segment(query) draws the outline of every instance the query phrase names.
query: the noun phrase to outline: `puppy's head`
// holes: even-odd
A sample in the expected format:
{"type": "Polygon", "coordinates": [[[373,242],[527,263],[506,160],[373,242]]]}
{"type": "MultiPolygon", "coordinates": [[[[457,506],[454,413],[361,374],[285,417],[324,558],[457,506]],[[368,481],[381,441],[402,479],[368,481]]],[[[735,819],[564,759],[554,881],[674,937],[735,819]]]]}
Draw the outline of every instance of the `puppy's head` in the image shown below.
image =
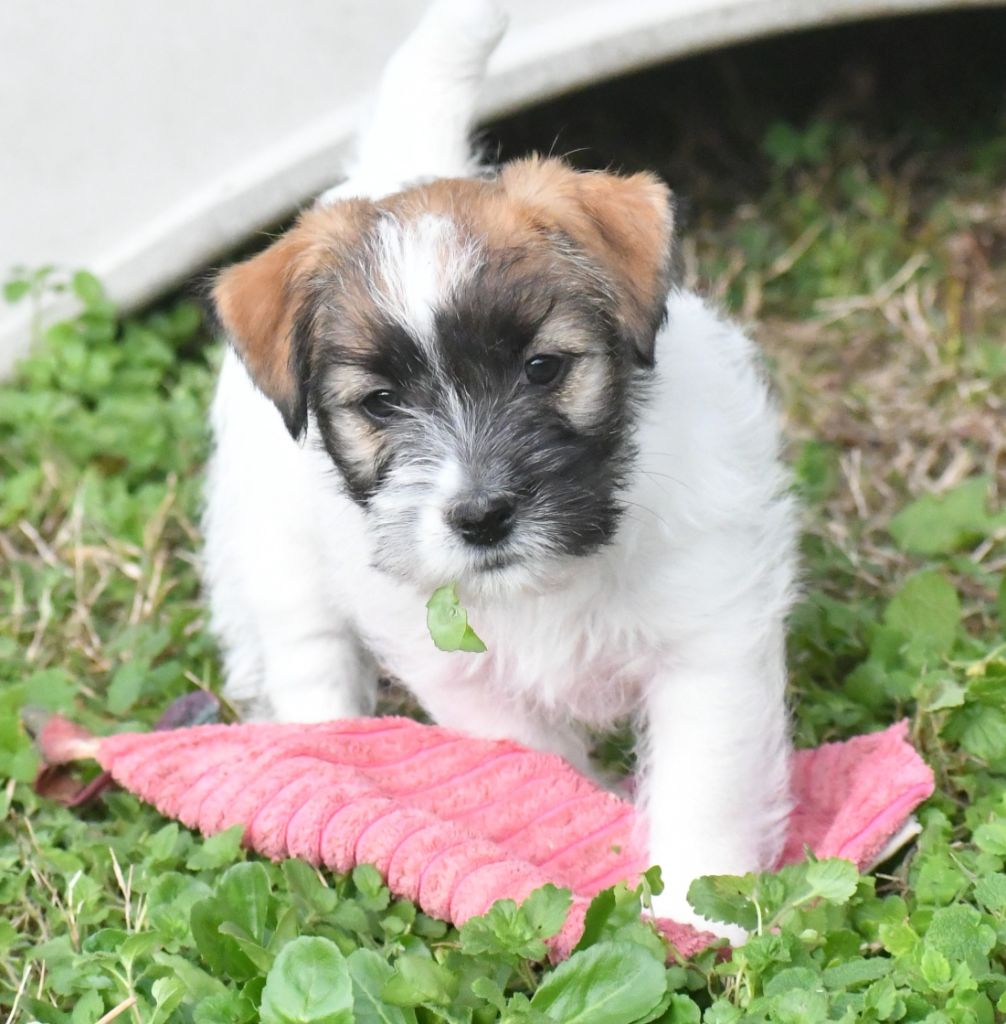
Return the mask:
{"type": "Polygon", "coordinates": [[[655,335],[663,317],[671,264],[672,202],[668,189],[651,176],[575,172],[559,161],[532,159],[505,166],[493,181],[443,180],[376,201],[349,200],[307,211],[290,231],[263,253],[222,273],[213,292],[221,319],[257,386],[276,404],[291,434],[298,438],[312,421],[350,496],[366,510],[377,565],[424,588],[455,579],[480,590],[533,584],[554,574],[562,560],[592,552],[614,536],[621,509],[619,498],[631,460],[634,410],[654,355],[655,335]]]}

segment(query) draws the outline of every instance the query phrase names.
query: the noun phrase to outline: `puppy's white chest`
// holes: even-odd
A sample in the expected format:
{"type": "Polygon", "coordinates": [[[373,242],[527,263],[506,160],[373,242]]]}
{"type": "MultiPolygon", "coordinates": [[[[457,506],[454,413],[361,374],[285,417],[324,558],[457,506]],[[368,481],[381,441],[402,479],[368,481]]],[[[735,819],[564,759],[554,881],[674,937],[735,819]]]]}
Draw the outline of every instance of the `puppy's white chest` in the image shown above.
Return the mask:
{"type": "Polygon", "coordinates": [[[581,601],[575,587],[539,598],[535,605],[510,616],[500,615],[490,620],[494,644],[494,683],[499,690],[518,694],[556,714],[601,727],[630,712],[636,704],[650,659],[644,645],[637,642],[632,650],[618,628],[618,612],[598,594],[593,607],[581,601]]]}
{"type": "Polygon", "coordinates": [[[633,711],[639,701],[640,686],[652,669],[648,649],[637,640],[634,644],[617,628],[617,613],[599,597],[591,605],[581,600],[578,587],[569,587],[517,603],[498,605],[474,605],[469,609],[470,623],[488,647],[483,654],[437,651],[425,627],[425,612],[420,601],[400,596],[393,605],[385,600],[382,620],[362,629],[377,660],[422,700],[453,691],[472,697],[480,693],[486,705],[518,702],[558,718],[603,727],[633,711]],[[397,609],[393,620],[386,613],[392,605],[397,609]]]}

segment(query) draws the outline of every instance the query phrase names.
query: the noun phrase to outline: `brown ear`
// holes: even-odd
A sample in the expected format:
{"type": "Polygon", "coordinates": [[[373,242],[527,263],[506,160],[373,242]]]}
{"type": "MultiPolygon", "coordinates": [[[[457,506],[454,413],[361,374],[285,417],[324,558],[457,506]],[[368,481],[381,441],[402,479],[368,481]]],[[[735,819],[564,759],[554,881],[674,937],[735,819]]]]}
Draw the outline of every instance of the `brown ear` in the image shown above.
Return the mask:
{"type": "Polygon", "coordinates": [[[310,308],[311,293],[322,270],[330,272],[334,281],[373,216],[372,203],[351,198],[328,206],[317,206],[303,213],[294,226],[281,238],[255,257],[224,270],[218,277],[212,292],[218,315],[233,344],[259,389],[277,405],[292,436],[300,437],[307,423],[307,393],[310,375],[311,337],[299,324],[303,313],[310,308]]]}
{"type": "Polygon", "coordinates": [[[663,319],[672,270],[673,198],[670,189],[652,174],[640,173],[625,177],[603,172],[577,172],[559,160],[534,157],[507,165],[500,174],[500,183],[511,196],[539,208],[550,221],[599,263],[615,290],[617,325],[643,362],[653,364],[655,335],[663,319]]]}
{"type": "Polygon", "coordinates": [[[264,251],[247,261],[227,268],[218,277],[212,292],[219,318],[258,388],[277,405],[291,434],[298,438],[306,424],[306,392],[307,353],[299,351],[294,338],[297,313],[303,297],[301,293],[308,266],[311,241],[302,230],[294,228],[264,251]]]}

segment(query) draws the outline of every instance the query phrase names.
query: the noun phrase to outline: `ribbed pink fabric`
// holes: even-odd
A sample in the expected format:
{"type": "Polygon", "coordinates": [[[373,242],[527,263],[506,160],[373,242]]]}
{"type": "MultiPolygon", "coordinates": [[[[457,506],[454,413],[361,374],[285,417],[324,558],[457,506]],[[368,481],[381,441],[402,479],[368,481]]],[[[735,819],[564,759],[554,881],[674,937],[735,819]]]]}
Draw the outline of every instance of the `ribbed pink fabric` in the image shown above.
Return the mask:
{"type": "MultiPolygon", "coordinates": [[[[565,927],[552,944],[555,956],[567,956],[579,937],[590,898],[615,879],[633,880],[648,862],[633,836],[638,834],[632,806],[583,778],[557,756],[530,751],[508,741],[479,740],[398,717],[310,725],[214,725],[145,734],[122,734],[101,739],[97,760],[117,781],[165,814],[209,835],[236,824],[246,825],[245,843],[271,859],[294,856],[343,872],[360,863],[375,863],[394,892],[415,900],[426,913],[460,923],[504,897],[518,900],[547,881],[572,889],[575,901],[565,927]]],[[[902,825],[910,811],[933,791],[932,773],[905,740],[907,725],[903,722],[881,733],[798,753],[794,765],[795,808],[784,860],[800,859],[805,843],[820,856],[842,856],[864,866],[902,825]]],[[[660,925],[683,956],[705,947],[712,936],[666,920],[660,925]]]]}

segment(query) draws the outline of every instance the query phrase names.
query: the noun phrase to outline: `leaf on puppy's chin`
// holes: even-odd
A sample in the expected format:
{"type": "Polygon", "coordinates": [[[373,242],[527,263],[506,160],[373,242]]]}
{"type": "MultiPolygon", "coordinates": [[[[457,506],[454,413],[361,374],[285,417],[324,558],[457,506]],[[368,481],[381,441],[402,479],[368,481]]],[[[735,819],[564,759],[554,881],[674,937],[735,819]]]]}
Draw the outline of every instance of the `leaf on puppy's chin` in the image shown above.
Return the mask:
{"type": "Polygon", "coordinates": [[[473,653],[484,653],[487,647],[470,626],[467,624],[465,630],[460,642],[458,649],[462,651],[473,653]]]}
{"type": "Polygon", "coordinates": [[[437,648],[446,652],[462,651],[472,653],[483,653],[486,649],[485,645],[477,635],[469,624],[466,610],[460,605],[456,585],[452,583],[438,588],[432,595],[426,605],[428,630],[437,648]]]}

